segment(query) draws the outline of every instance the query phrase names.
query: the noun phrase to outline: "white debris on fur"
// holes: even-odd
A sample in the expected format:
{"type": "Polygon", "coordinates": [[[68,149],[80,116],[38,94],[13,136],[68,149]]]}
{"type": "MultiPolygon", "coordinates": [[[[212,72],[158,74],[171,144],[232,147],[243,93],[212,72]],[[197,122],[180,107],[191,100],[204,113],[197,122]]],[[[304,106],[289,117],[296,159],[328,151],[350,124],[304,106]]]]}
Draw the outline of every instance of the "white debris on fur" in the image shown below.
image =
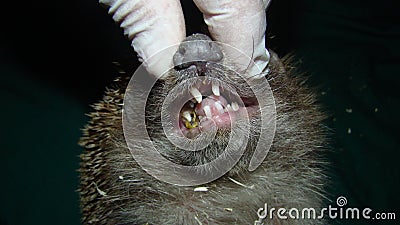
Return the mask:
{"type": "Polygon", "coordinates": [[[197,187],[193,189],[195,190],[193,191],[198,192],[207,192],[208,191],[208,187],[197,187]]]}
{"type": "Polygon", "coordinates": [[[244,187],[251,189],[255,188],[254,187],[254,185],[248,186],[239,182],[240,181],[237,181],[230,177],[227,178],[229,179],[236,184],[237,184],[244,187]]]}
{"type": "Polygon", "coordinates": [[[96,183],[93,182],[94,185],[98,193],[102,196],[107,196],[107,193],[98,188],[98,185],[97,187],[96,183]]]}

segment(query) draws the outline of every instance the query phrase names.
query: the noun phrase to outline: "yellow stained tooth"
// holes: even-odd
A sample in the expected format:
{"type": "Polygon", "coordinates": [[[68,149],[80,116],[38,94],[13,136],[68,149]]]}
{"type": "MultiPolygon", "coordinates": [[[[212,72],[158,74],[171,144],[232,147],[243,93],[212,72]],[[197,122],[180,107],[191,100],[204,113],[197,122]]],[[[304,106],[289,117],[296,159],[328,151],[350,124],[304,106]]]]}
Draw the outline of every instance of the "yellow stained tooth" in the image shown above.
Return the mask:
{"type": "Polygon", "coordinates": [[[184,124],[185,122],[185,127],[189,129],[195,128],[199,126],[199,120],[196,113],[194,111],[190,112],[189,111],[185,111],[182,113],[182,117],[184,124]]]}
{"type": "Polygon", "coordinates": [[[185,111],[182,113],[182,117],[188,121],[191,121],[192,119],[192,118],[189,111],[185,111]]]}

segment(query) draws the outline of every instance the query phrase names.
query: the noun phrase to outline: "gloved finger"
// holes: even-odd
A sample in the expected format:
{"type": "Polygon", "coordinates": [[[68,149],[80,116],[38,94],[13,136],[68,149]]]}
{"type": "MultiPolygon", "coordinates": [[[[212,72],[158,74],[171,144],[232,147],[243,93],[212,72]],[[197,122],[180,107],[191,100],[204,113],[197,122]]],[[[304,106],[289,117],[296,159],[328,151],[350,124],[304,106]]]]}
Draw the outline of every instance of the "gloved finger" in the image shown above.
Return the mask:
{"type": "Polygon", "coordinates": [[[205,22],[214,40],[225,43],[238,49],[244,53],[248,57],[244,57],[235,50],[224,47],[225,57],[235,66],[238,71],[246,76],[257,76],[261,71],[266,69],[269,61],[269,53],[266,48],[265,43],[266,21],[266,15],[265,11],[269,4],[270,0],[217,0],[193,0],[203,14],[205,22]],[[255,64],[249,64],[249,57],[251,57],[255,64]]]}
{"type": "Polygon", "coordinates": [[[113,19],[120,24],[126,34],[132,42],[133,47],[149,73],[159,78],[166,70],[173,66],[172,59],[174,54],[177,49],[178,45],[185,37],[186,33],[183,13],[179,0],[100,0],[99,2],[109,6],[109,13],[113,15],[113,19]],[[163,54],[156,54],[157,52],[172,45],[177,45],[172,48],[168,48],[168,51],[162,51],[163,54]]]}

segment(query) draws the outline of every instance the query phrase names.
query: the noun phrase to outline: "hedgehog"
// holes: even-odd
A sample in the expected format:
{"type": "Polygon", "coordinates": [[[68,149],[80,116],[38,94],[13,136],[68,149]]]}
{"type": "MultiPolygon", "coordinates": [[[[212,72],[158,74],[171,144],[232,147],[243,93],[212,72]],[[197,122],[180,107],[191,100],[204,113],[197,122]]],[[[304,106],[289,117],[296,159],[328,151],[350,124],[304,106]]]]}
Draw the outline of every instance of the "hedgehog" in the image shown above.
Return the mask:
{"type": "MultiPolygon", "coordinates": [[[[297,209],[314,208],[318,214],[326,194],[324,188],[327,180],[324,172],[326,165],[323,155],[327,140],[327,130],[323,124],[325,115],[318,104],[315,91],[306,86],[306,78],[295,69],[292,57],[279,58],[277,54],[270,50],[271,58],[267,69],[260,79],[268,82],[274,98],[275,116],[275,130],[273,140],[270,147],[260,139],[262,107],[254,96],[258,93],[266,92],[261,84],[253,90],[238,73],[224,66],[230,60],[225,58],[222,49],[206,35],[196,34],[189,37],[182,42],[174,56],[175,67],[168,71],[164,79],[157,80],[151,90],[147,99],[132,99],[126,102],[131,76],[117,78],[112,86],[106,90],[102,100],[93,105],[93,111],[89,114],[90,120],[83,130],[83,135],[79,144],[85,148],[80,157],[80,185],[79,190],[83,224],[191,224],[195,225],[208,224],[323,224],[325,220],[312,218],[304,219],[279,218],[276,211],[265,210],[274,208],[297,209]],[[225,152],[236,124],[244,124],[249,133],[243,152],[239,157],[236,164],[220,176],[210,181],[192,185],[179,185],[161,180],[144,169],[132,154],[132,148],[140,152],[149,151],[139,138],[135,138],[135,120],[129,125],[122,124],[124,115],[130,113],[130,105],[141,101],[145,106],[145,128],[150,140],[162,157],[177,164],[194,167],[204,165],[224,154],[225,161],[231,156],[225,152]],[[214,129],[213,141],[203,148],[192,146],[198,151],[188,151],[171,142],[163,128],[163,114],[176,119],[174,130],[179,131],[176,135],[184,135],[189,142],[214,129]],[[161,106],[170,95],[168,95],[178,84],[181,89],[179,93],[189,96],[179,108],[169,111],[161,106]],[[248,167],[257,145],[269,152],[254,170],[250,171],[248,167]],[[130,132],[134,135],[127,135],[124,126],[131,126],[130,132]],[[192,79],[203,79],[201,84],[192,79]],[[247,116],[242,116],[241,111],[247,111],[247,116]],[[193,44],[193,40],[201,41],[193,44]],[[210,126],[210,118],[214,119],[210,126]],[[262,215],[264,211],[269,215],[262,215]]],[[[199,174],[213,173],[213,167],[203,167],[199,174]]],[[[171,97],[179,98],[178,94],[171,97]]]]}

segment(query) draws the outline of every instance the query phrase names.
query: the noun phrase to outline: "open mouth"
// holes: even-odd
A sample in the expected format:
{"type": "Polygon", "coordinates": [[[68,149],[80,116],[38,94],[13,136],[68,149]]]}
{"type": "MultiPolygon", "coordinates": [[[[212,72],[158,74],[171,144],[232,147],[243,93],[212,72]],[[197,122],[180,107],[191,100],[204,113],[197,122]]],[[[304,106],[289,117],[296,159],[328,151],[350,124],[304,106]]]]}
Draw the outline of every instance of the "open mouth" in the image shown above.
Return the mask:
{"type": "Polygon", "coordinates": [[[258,103],[255,97],[240,97],[233,88],[216,80],[205,79],[201,82],[197,82],[187,91],[191,98],[182,107],[179,114],[179,127],[181,131],[185,136],[190,138],[194,137],[201,132],[205,132],[215,126],[219,129],[229,129],[235,122],[244,117],[250,117],[258,110],[258,103]]]}

